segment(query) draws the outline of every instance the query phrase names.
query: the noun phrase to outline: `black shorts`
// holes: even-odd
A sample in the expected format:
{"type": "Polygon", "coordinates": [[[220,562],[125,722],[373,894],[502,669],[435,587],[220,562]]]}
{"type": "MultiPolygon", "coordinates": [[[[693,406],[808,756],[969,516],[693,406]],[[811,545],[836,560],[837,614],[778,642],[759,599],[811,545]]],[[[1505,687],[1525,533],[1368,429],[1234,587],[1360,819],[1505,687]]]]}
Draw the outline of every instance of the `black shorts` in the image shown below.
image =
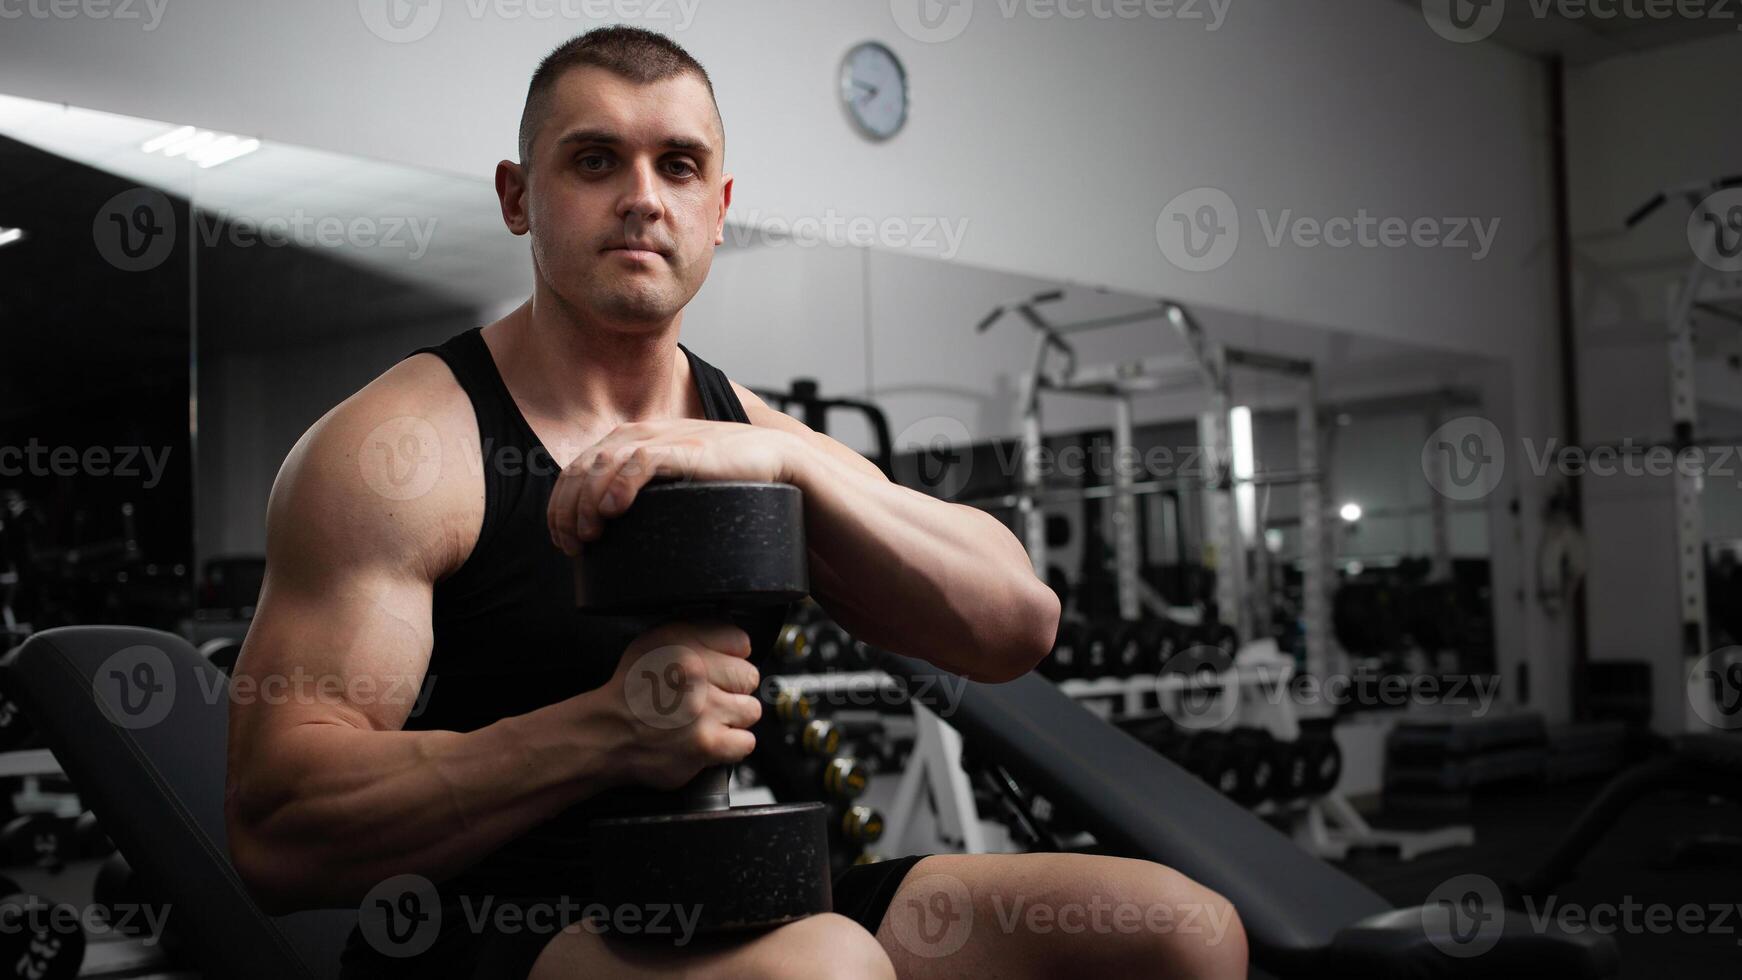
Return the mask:
{"type": "MultiPolygon", "coordinates": [[[[341,980],[397,980],[413,978],[450,978],[454,980],[524,980],[554,933],[548,929],[521,929],[510,931],[471,928],[464,910],[444,906],[442,920],[445,926],[433,946],[416,957],[390,958],[371,948],[355,928],[342,955],[341,980]]],[[[832,881],[834,912],[854,920],[875,935],[903,878],[924,855],[916,855],[847,868],[832,881]]]]}

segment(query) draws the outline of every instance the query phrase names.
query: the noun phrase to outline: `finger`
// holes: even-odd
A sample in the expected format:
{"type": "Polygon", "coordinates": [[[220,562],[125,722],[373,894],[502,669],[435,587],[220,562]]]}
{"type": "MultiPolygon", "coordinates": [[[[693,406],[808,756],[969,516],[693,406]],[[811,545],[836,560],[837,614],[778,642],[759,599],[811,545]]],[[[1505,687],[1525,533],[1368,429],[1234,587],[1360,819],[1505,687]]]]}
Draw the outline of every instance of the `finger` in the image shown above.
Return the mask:
{"type": "Polygon", "coordinates": [[[622,426],[585,449],[565,466],[553,490],[547,514],[553,529],[557,529],[559,546],[572,555],[578,551],[581,541],[596,536],[597,528],[588,525],[590,513],[581,503],[586,493],[588,476],[599,469],[610,465],[610,456],[621,442],[622,426]]]}
{"type": "Polygon", "coordinates": [[[597,536],[605,516],[600,511],[601,497],[625,467],[639,466],[636,459],[640,449],[640,444],[613,437],[608,445],[603,444],[592,455],[589,465],[577,473],[578,480],[573,501],[568,505],[575,512],[578,533],[583,541],[597,536]]]}
{"type": "Polygon", "coordinates": [[[760,720],[763,712],[761,701],[757,697],[741,694],[727,694],[720,697],[720,715],[723,722],[732,728],[745,729],[752,727],[760,720]]]}
{"type": "Polygon", "coordinates": [[[744,728],[723,728],[714,736],[713,745],[715,757],[719,762],[728,763],[740,762],[749,757],[754,750],[756,742],[755,736],[744,728]]]}
{"type": "Polygon", "coordinates": [[[607,480],[601,480],[595,505],[600,516],[606,519],[617,516],[627,510],[643,487],[655,477],[683,477],[688,475],[686,467],[681,464],[680,455],[674,447],[643,441],[632,450],[622,466],[607,480]]]}
{"type": "Polygon", "coordinates": [[[580,539],[577,517],[574,503],[580,491],[581,480],[580,473],[582,468],[589,464],[590,451],[585,451],[571,461],[559,476],[553,488],[547,508],[547,521],[551,529],[553,539],[559,547],[571,556],[577,553],[580,539]]]}
{"type": "Polygon", "coordinates": [[[696,620],[677,620],[660,625],[647,632],[640,640],[644,646],[678,645],[710,649],[726,655],[744,658],[749,656],[751,651],[749,637],[741,628],[727,620],[700,619],[696,620]]]}
{"type": "Polygon", "coordinates": [[[747,695],[756,692],[760,683],[760,672],[746,660],[705,649],[703,654],[708,682],[715,687],[734,694],[747,695]]]}

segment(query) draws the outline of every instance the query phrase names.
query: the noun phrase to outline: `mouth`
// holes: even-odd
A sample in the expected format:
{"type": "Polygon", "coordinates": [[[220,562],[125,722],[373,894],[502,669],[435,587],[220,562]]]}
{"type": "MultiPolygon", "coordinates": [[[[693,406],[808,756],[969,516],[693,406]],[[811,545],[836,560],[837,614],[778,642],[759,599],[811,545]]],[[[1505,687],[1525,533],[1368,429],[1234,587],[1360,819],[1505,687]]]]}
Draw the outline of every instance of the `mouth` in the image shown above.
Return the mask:
{"type": "Polygon", "coordinates": [[[663,252],[652,248],[638,245],[622,245],[609,247],[604,250],[606,254],[612,254],[621,255],[636,261],[651,261],[665,257],[663,252]]]}

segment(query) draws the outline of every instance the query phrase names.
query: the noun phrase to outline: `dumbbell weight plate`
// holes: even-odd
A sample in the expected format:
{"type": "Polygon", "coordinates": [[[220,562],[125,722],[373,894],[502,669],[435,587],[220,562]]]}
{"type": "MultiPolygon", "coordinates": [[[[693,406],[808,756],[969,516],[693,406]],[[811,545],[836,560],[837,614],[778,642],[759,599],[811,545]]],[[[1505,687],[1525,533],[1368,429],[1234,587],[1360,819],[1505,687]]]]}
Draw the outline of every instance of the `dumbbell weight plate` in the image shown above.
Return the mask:
{"type": "Polygon", "coordinates": [[[605,906],[640,910],[642,924],[659,919],[671,925],[673,933],[656,935],[650,930],[630,936],[654,941],[682,939],[674,912],[693,917],[699,934],[717,934],[764,928],[831,911],[827,813],[823,803],[804,802],[595,820],[589,825],[588,840],[596,890],[605,906]]]}
{"type": "Polygon", "coordinates": [[[1255,806],[1272,797],[1276,775],[1274,748],[1276,741],[1269,732],[1259,729],[1237,729],[1230,738],[1230,762],[1234,772],[1234,790],[1230,793],[1231,798],[1245,806],[1255,806]]]}
{"type": "Polygon", "coordinates": [[[821,757],[832,757],[839,751],[841,740],[840,730],[830,722],[823,720],[812,720],[805,725],[800,736],[800,743],[803,750],[808,754],[821,757]]]}
{"type": "Polygon", "coordinates": [[[1273,798],[1281,804],[1303,798],[1308,792],[1309,776],[1307,755],[1301,751],[1299,742],[1277,740],[1273,746],[1276,774],[1274,785],[1273,798]]]}
{"type": "Polygon", "coordinates": [[[884,821],[880,813],[872,807],[856,805],[848,808],[842,813],[838,826],[845,840],[858,845],[863,845],[877,842],[882,836],[884,829],[884,821]]]}
{"type": "Polygon", "coordinates": [[[821,781],[824,794],[832,798],[842,800],[853,799],[862,794],[868,784],[869,776],[865,766],[855,758],[842,756],[830,760],[823,769],[821,781]]]}
{"type": "Polygon", "coordinates": [[[34,980],[69,980],[79,975],[87,943],[77,909],[25,893],[11,880],[0,877],[0,978],[30,978],[34,980]]]}
{"type": "Polygon", "coordinates": [[[1340,748],[1333,739],[1326,736],[1303,737],[1298,744],[1306,757],[1306,767],[1308,774],[1308,792],[1317,797],[1331,792],[1339,781],[1343,762],[1340,748]]]}
{"type": "Polygon", "coordinates": [[[0,752],[16,750],[31,747],[35,742],[35,733],[32,725],[15,702],[0,694],[0,752]]]}
{"type": "Polygon", "coordinates": [[[48,814],[32,814],[16,817],[0,829],[0,851],[9,866],[31,865],[58,872],[75,852],[76,840],[71,822],[48,814]]]}
{"type": "Polygon", "coordinates": [[[91,811],[85,811],[77,819],[73,827],[79,856],[87,858],[101,858],[113,853],[115,848],[91,811]]]}

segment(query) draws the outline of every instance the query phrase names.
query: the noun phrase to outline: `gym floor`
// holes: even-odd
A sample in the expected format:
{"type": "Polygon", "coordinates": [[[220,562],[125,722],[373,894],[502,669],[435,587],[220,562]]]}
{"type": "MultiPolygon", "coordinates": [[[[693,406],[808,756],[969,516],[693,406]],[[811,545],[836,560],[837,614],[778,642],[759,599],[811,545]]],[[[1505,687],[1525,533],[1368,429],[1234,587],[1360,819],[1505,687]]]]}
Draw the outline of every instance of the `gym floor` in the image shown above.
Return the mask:
{"type": "MultiPolygon", "coordinates": [[[[1671,909],[1732,907],[1728,921],[1720,922],[1716,913],[1706,912],[1712,931],[1643,927],[1617,932],[1615,938],[1622,951],[1622,978],[1719,977],[1733,974],[1742,959],[1742,912],[1735,883],[1742,875],[1742,840],[1726,861],[1673,860],[1676,844],[1709,835],[1735,836],[1742,825],[1742,808],[1733,802],[1685,793],[1661,793],[1635,803],[1581,864],[1576,877],[1558,889],[1557,902],[1589,910],[1631,902],[1671,909]]],[[[1374,824],[1399,829],[1414,829],[1452,822],[1467,822],[1475,828],[1476,845],[1423,855],[1407,863],[1377,852],[1350,855],[1343,868],[1398,905],[1418,904],[1444,882],[1457,875],[1480,874],[1502,882],[1538,865],[1606,780],[1598,778],[1555,784],[1500,784],[1475,795],[1468,810],[1389,820],[1381,815],[1374,824]]]]}

